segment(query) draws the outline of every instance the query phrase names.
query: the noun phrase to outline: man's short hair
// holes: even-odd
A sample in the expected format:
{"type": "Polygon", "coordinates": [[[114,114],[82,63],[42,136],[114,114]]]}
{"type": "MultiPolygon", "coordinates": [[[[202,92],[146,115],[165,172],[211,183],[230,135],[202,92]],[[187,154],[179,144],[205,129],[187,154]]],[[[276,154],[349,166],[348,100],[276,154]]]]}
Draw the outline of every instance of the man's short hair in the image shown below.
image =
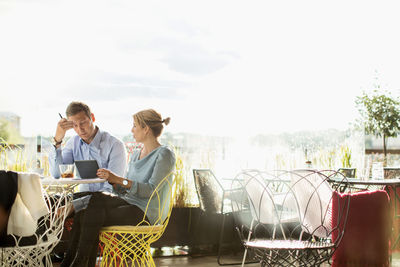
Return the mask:
{"type": "Polygon", "coordinates": [[[92,118],[91,115],[92,114],[90,109],[88,105],[87,105],[82,102],[74,101],[69,104],[66,110],[66,113],[67,117],[73,116],[83,111],[89,118],[92,118]]]}

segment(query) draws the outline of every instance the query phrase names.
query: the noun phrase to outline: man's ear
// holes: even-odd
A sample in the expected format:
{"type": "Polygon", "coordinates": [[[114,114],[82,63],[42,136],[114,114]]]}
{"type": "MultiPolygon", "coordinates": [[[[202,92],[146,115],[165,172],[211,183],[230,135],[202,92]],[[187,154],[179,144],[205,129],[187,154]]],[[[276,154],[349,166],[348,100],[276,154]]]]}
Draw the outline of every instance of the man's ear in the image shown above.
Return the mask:
{"type": "Polygon", "coordinates": [[[91,113],[91,116],[92,122],[95,122],[95,117],[93,113],[91,113]]]}

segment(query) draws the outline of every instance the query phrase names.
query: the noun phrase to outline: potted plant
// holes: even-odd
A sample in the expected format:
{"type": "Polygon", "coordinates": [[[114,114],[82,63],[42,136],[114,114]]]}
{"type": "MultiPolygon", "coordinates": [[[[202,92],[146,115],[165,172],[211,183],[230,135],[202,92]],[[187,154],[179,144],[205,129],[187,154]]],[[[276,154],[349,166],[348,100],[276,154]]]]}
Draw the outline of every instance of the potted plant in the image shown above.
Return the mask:
{"type": "Polygon", "coordinates": [[[175,169],[175,177],[176,183],[175,192],[174,207],[185,207],[187,204],[189,197],[188,195],[189,193],[187,180],[185,178],[184,171],[184,167],[182,158],[179,153],[177,149],[175,149],[176,160],[175,169]]]}
{"type": "Polygon", "coordinates": [[[380,86],[376,84],[375,88],[371,95],[364,92],[362,96],[356,98],[356,104],[358,105],[361,118],[361,123],[367,134],[371,134],[377,137],[381,137],[383,142],[384,166],[386,166],[387,158],[387,139],[390,137],[397,137],[400,130],[400,103],[399,99],[391,96],[390,92],[379,92],[380,86]]]}
{"type": "Polygon", "coordinates": [[[347,177],[350,178],[354,178],[355,176],[356,169],[351,167],[351,152],[350,148],[346,145],[342,145],[340,149],[340,159],[342,167],[338,170],[342,173],[347,177]]]}
{"type": "Polygon", "coordinates": [[[13,171],[25,172],[29,169],[31,168],[32,163],[27,160],[23,152],[23,148],[22,148],[18,145],[11,145],[7,143],[4,139],[0,137],[0,169],[4,170],[13,171]]]}
{"type": "Polygon", "coordinates": [[[189,185],[182,157],[178,149],[174,148],[175,156],[176,154],[175,177],[175,198],[171,216],[165,232],[161,238],[151,246],[158,248],[164,247],[185,246],[191,243],[192,220],[193,214],[196,213],[196,207],[194,207],[189,204],[190,194],[189,185]]]}

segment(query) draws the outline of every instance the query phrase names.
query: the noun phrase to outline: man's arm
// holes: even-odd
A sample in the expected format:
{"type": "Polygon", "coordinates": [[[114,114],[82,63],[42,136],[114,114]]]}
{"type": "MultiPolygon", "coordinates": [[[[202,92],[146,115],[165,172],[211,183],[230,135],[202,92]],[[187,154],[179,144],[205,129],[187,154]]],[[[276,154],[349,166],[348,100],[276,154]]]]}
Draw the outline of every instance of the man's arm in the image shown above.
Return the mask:
{"type": "Polygon", "coordinates": [[[125,173],[126,168],[127,164],[127,155],[126,151],[125,146],[122,142],[118,140],[118,141],[114,143],[111,149],[109,157],[108,169],[114,173],[119,176],[123,176],[125,173]]]}
{"type": "Polygon", "coordinates": [[[71,138],[67,143],[64,148],[59,147],[57,148],[53,147],[49,154],[49,167],[50,173],[54,178],[58,178],[60,177],[59,164],[72,164],[74,161],[73,156],[74,138],[71,138]]]}
{"type": "MultiPolygon", "coordinates": [[[[117,139],[110,147],[110,151],[108,155],[108,159],[107,166],[103,166],[114,173],[119,176],[124,176],[127,163],[126,164],[127,159],[125,145],[121,141],[117,139]]],[[[100,184],[93,184],[87,185],[89,191],[102,191],[113,192],[113,186],[106,181],[101,187],[100,184]]],[[[86,190],[83,184],[80,190],[86,190]]]]}
{"type": "Polygon", "coordinates": [[[71,138],[67,143],[64,149],[61,149],[61,143],[64,138],[67,131],[73,128],[73,122],[69,121],[65,118],[61,118],[57,125],[56,132],[54,138],[56,142],[60,142],[49,152],[49,167],[51,175],[56,178],[60,178],[59,164],[67,163],[73,163],[73,152],[72,154],[73,146],[73,139],[71,138]]]}

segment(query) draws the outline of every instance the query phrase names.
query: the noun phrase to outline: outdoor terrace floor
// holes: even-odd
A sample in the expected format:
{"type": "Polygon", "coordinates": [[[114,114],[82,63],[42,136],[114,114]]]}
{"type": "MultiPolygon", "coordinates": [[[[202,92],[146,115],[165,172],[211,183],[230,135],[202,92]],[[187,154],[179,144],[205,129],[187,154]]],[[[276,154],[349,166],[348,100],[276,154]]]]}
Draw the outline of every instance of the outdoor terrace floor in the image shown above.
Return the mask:
{"type": "MultiPolygon", "coordinates": [[[[157,267],[176,267],[180,266],[201,267],[215,267],[219,266],[217,262],[217,256],[202,256],[198,257],[184,256],[166,256],[162,257],[158,257],[154,258],[157,267]]],[[[391,265],[389,266],[396,267],[400,267],[400,253],[395,253],[393,256],[391,265]]],[[[252,267],[261,266],[257,262],[252,264],[246,264],[245,267],[252,267]]],[[[224,256],[223,261],[227,260],[228,261],[233,258],[228,256],[224,256]]],[[[321,267],[329,267],[329,264],[325,264],[321,267]]],[[[233,267],[241,266],[240,264],[238,265],[229,265],[233,267]]],[[[57,267],[59,266],[59,263],[55,263],[54,266],[57,267]]],[[[233,259],[237,261],[237,258],[233,259]]]]}

